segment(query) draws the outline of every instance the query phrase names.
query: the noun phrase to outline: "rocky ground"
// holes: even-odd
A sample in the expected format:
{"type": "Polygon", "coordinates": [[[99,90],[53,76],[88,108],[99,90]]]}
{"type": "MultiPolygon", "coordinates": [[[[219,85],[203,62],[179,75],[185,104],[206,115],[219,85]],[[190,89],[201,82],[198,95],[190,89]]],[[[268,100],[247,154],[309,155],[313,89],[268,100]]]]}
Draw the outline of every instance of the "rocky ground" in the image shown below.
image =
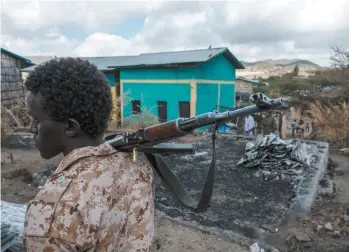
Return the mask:
{"type": "Polygon", "coordinates": [[[330,189],[324,190],[320,190],[312,209],[311,213],[304,215],[300,217],[298,225],[290,226],[287,235],[286,240],[288,251],[294,252],[298,251],[321,252],[342,252],[349,251],[349,156],[345,156],[336,152],[331,152],[330,158],[334,161],[329,167],[327,176],[333,183],[333,191],[330,189]]]}
{"type": "MultiPolygon", "coordinates": [[[[276,232],[277,238],[268,240],[280,251],[289,251],[293,252],[300,251],[349,251],[349,157],[336,152],[331,152],[330,156],[336,164],[331,163],[327,177],[333,181],[333,193],[327,186],[326,190],[322,190],[323,195],[318,195],[311,213],[301,216],[298,222],[293,221],[276,232]]],[[[214,230],[202,230],[162,215],[163,211],[159,211],[156,220],[156,236],[153,251],[243,251],[249,251],[249,246],[255,241],[227,232],[224,236],[216,235],[214,230]]],[[[43,168],[57,165],[61,157],[59,156],[50,160],[42,160],[36,150],[22,147],[25,145],[14,148],[2,147],[1,159],[2,165],[1,192],[2,200],[19,203],[25,203],[33,197],[37,191],[36,187],[31,184],[31,174],[43,168]]],[[[216,203],[224,199],[223,195],[213,195],[216,203]]],[[[240,201],[241,205],[249,203],[240,201]]]]}

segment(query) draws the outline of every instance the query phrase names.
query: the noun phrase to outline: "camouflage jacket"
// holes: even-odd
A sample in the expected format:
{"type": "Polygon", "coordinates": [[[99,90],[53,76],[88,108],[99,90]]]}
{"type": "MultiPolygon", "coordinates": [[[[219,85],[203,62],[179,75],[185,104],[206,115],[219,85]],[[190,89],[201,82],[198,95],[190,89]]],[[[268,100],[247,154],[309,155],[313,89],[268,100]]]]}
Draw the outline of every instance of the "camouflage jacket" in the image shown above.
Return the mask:
{"type": "Polygon", "coordinates": [[[23,244],[26,251],[34,252],[43,251],[47,252],[66,251],[150,251],[154,232],[154,196],[155,188],[152,168],[143,156],[139,156],[134,164],[129,154],[118,152],[109,144],[105,143],[97,147],[87,147],[74,150],[63,158],[57,169],[37,195],[28,205],[25,221],[24,239],[23,244]]]}
{"type": "Polygon", "coordinates": [[[266,135],[276,131],[277,129],[277,125],[275,119],[271,116],[269,117],[263,118],[262,123],[263,134],[266,135]]]}

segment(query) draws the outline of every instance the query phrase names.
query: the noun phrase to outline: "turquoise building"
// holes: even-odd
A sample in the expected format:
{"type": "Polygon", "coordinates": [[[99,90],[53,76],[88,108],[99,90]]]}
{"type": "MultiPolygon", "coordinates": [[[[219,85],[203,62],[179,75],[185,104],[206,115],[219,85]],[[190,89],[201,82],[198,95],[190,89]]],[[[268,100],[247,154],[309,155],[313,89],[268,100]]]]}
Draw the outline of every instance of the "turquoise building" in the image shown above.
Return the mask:
{"type": "MultiPolygon", "coordinates": [[[[217,105],[231,107],[235,106],[235,91],[236,69],[244,69],[244,65],[226,48],[211,48],[207,49],[143,54],[134,56],[90,57],[84,58],[97,65],[98,69],[103,71],[111,87],[115,109],[113,115],[113,119],[118,122],[118,126],[129,126],[136,121],[141,120],[145,124],[154,120],[166,121],[182,117],[191,117],[203,113],[213,111],[217,105]]],[[[34,70],[35,66],[22,70],[28,72],[34,70]]]]}

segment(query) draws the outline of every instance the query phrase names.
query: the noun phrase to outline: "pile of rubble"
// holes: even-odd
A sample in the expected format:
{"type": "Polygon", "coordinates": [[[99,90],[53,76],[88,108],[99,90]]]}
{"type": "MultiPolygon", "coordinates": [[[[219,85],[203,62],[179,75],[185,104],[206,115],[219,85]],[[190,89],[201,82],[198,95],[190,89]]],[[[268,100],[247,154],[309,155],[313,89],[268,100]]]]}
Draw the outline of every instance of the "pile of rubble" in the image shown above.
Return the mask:
{"type": "Polygon", "coordinates": [[[23,251],[22,245],[24,228],[24,222],[27,205],[25,204],[15,204],[4,201],[1,201],[1,217],[2,215],[1,222],[1,251],[14,252],[18,252],[23,251]]]}
{"type": "Polygon", "coordinates": [[[264,176],[265,180],[274,179],[276,180],[285,178],[285,176],[291,176],[296,178],[296,181],[308,171],[311,169],[311,165],[317,158],[316,154],[318,150],[318,146],[315,144],[311,144],[298,140],[283,140],[274,135],[268,135],[266,136],[258,136],[255,141],[247,142],[246,147],[245,154],[238,163],[238,167],[251,168],[258,169],[254,175],[257,177],[264,176]]]}

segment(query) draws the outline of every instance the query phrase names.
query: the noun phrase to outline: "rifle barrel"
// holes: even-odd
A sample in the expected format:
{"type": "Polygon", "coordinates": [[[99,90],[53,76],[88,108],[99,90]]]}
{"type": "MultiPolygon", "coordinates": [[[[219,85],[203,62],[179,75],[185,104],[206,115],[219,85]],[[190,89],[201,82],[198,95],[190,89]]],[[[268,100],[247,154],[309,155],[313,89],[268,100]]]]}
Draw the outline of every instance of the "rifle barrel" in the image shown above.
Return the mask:
{"type": "Polygon", "coordinates": [[[129,151],[136,147],[143,150],[145,152],[163,152],[164,150],[176,152],[191,152],[192,149],[188,146],[157,145],[162,143],[188,134],[195,130],[195,129],[221,122],[231,120],[238,117],[242,117],[251,114],[268,110],[279,107],[284,104],[282,98],[275,99],[271,99],[260,93],[256,94],[251,95],[250,100],[255,104],[247,107],[220,113],[216,111],[203,114],[190,118],[183,118],[177,119],[140,129],[135,132],[123,134],[122,136],[116,136],[112,138],[108,138],[108,142],[115,148],[122,150],[129,151]]]}

